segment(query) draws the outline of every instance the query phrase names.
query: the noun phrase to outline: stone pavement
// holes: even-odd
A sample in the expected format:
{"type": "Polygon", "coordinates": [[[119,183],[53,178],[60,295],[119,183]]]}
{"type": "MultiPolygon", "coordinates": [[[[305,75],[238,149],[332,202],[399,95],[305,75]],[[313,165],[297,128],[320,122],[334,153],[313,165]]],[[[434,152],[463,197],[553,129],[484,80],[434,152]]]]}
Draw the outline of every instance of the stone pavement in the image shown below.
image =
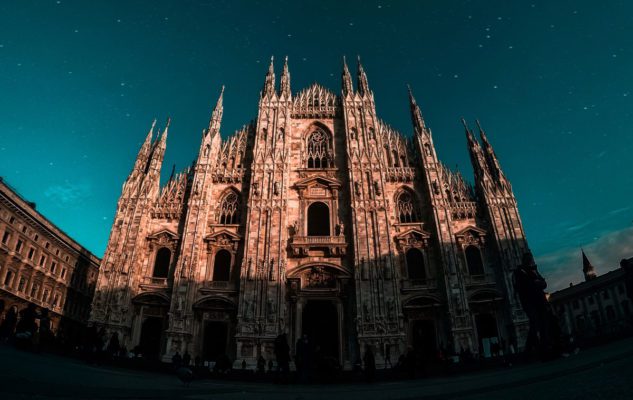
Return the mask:
{"type": "Polygon", "coordinates": [[[607,399],[612,400],[633,398],[633,339],[627,339],[600,347],[584,350],[577,355],[545,363],[538,363],[506,369],[474,373],[452,377],[366,384],[312,385],[276,385],[263,383],[229,382],[205,380],[195,382],[185,388],[175,376],[156,374],[115,368],[90,366],[78,360],[21,352],[6,346],[0,346],[0,399],[152,399],[278,399],[282,400],[343,399],[454,399],[607,399]]]}

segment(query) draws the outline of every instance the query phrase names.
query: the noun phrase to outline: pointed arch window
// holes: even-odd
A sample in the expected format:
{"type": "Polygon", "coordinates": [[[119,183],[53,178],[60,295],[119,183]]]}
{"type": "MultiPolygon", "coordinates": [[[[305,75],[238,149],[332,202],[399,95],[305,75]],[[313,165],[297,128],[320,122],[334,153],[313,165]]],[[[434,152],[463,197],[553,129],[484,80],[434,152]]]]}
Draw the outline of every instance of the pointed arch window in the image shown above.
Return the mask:
{"type": "Polygon", "coordinates": [[[470,245],[465,248],[465,254],[467,263],[468,271],[470,275],[484,275],[484,269],[482,257],[481,253],[478,247],[470,245]]]}
{"type": "Polygon", "coordinates": [[[397,199],[396,205],[398,217],[400,223],[404,223],[419,222],[419,219],[414,202],[414,198],[413,194],[406,190],[401,192],[397,199]]]}
{"type": "Polygon", "coordinates": [[[316,130],[310,134],[307,141],[307,168],[327,168],[331,167],[331,143],[329,135],[321,130],[316,130]]]}
{"type": "Polygon", "coordinates": [[[224,225],[229,224],[238,224],[240,219],[240,202],[238,194],[234,191],[230,191],[223,199],[220,208],[220,212],[219,223],[224,225]]]}
{"type": "Polygon", "coordinates": [[[412,280],[426,280],[426,273],[424,260],[423,253],[419,249],[415,248],[411,248],[406,252],[406,256],[407,270],[408,278],[412,280]]]}
{"type": "Polygon", "coordinates": [[[230,270],[232,257],[230,252],[224,249],[217,251],[215,257],[213,269],[213,274],[212,281],[230,281],[230,270]]]}
{"type": "Polygon", "coordinates": [[[152,277],[157,278],[167,278],[169,273],[169,268],[171,261],[171,250],[165,247],[162,247],[157,251],[155,261],[152,277]]]}

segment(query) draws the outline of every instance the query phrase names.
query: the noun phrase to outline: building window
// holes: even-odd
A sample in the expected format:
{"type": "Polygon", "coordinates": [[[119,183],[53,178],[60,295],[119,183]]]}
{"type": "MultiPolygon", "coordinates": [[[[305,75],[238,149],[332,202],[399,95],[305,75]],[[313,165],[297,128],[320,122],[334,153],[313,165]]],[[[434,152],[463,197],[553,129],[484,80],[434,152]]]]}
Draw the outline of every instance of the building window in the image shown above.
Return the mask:
{"type": "Polygon", "coordinates": [[[24,288],[25,288],[26,281],[24,277],[20,277],[19,283],[18,286],[18,291],[20,292],[24,292],[24,288]]]}
{"type": "Polygon", "coordinates": [[[222,201],[220,209],[220,216],[219,223],[224,225],[227,224],[238,224],[240,217],[240,202],[238,194],[234,191],[230,191],[224,198],[222,201]]]}
{"type": "Polygon", "coordinates": [[[39,236],[40,235],[36,234],[34,236],[34,241],[37,242],[39,238],[39,236]]]}
{"type": "Polygon", "coordinates": [[[2,243],[6,245],[7,244],[9,240],[11,235],[9,231],[5,231],[2,238],[2,243]]]}
{"type": "Polygon", "coordinates": [[[22,232],[26,234],[27,232],[27,226],[23,225],[25,226],[22,226],[22,232]]]}
{"type": "Polygon", "coordinates": [[[63,268],[61,272],[61,275],[60,275],[62,279],[64,279],[66,274],[66,268],[63,268]]]}
{"type": "Polygon", "coordinates": [[[50,245],[50,243],[48,242],[45,243],[45,248],[48,249],[49,249],[50,245]]]}
{"type": "Polygon", "coordinates": [[[480,250],[476,246],[470,245],[466,247],[465,252],[466,260],[468,268],[469,275],[484,275],[484,270],[482,258],[480,250]]]}
{"type": "Polygon", "coordinates": [[[308,214],[308,236],[330,236],[330,222],[329,207],[325,203],[319,202],[313,202],[308,208],[307,216],[308,214]]]}
{"type": "Polygon", "coordinates": [[[213,271],[213,281],[229,281],[230,277],[231,255],[229,251],[222,249],[217,252],[215,256],[213,271]]]}
{"type": "Polygon", "coordinates": [[[611,321],[615,319],[616,315],[615,316],[615,311],[613,307],[613,306],[610,305],[605,308],[607,320],[611,321]]]}
{"type": "Polygon", "coordinates": [[[32,246],[29,250],[28,255],[28,259],[32,260],[33,258],[33,257],[35,250],[32,246]]]}
{"type": "Polygon", "coordinates": [[[610,296],[608,290],[605,289],[602,293],[603,300],[604,298],[605,300],[610,298],[610,296]]]}
{"type": "Polygon", "coordinates": [[[573,308],[574,310],[578,310],[579,308],[579,301],[576,299],[574,299],[572,305],[573,303],[573,308]]]}
{"type": "Polygon", "coordinates": [[[16,244],[15,251],[19,253],[20,253],[21,250],[23,246],[23,241],[20,239],[19,238],[16,244]]]}
{"type": "Polygon", "coordinates": [[[418,249],[414,248],[410,248],[406,253],[406,258],[408,278],[411,280],[426,280],[426,275],[424,259],[422,252],[418,249]]]}
{"type": "Polygon", "coordinates": [[[39,262],[39,266],[42,267],[44,267],[46,261],[46,257],[45,255],[41,255],[39,262]]]}
{"type": "Polygon", "coordinates": [[[595,328],[601,325],[601,321],[599,313],[597,310],[595,310],[591,312],[591,318],[595,328]]]}
{"type": "Polygon", "coordinates": [[[45,289],[43,293],[43,296],[41,300],[44,303],[48,302],[49,292],[50,294],[49,289],[45,289]]]}
{"type": "Polygon", "coordinates": [[[56,272],[57,263],[54,260],[52,263],[51,261],[51,265],[50,269],[51,273],[55,274],[56,272]]]}
{"type": "Polygon", "coordinates": [[[585,327],[585,321],[584,316],[580,315],[579,314],[576,318],[576,323],[578,330],[582,331],[585,327]]]}
{"type": "Polygon", "coordinates": [[[14,274],[13,271],[8,271],[5,277],[4,284],[6,286],[10,286],[12,282],[14,274]]]}
{"type": "Polygon", "coordinates": [[[35,297],[39,288],[39,284],[36,283],[32,285],[30,295],[31,297],[35,297]]]}
{"type": "Polygon", "coordinates": [[[307,146],[307,168],[326,168],[330,167],[330,156],[331,152],[329,135],[320,130],[316,130],[308,137],[307,146]]]}
{"type": "Polygon", "coordinates": [[[419,222],[419,219],[414,202],[414,196],[409,191],[405,190],[400,193],[397,199],[396,204],[396,209],[398,217],[400,223],[404,223],[419,222]]]}
{"type": "Polygon", "coordinates": [[[54,296],[52,304],[51,303],[52,308],[58,307],[57,306],[59,302],[59,294],[56,293],[54,296]]]}
{"type": "Polygon", "coordinates": [[[15,217],[11,216],[9,222],[9,223],[13,224],[15,221],[15,217]]]}
{"type": "Polygon", "coordinates": [[[593,305],[594,303],[594,299],[592,295],[591,295],[587,297],[587,302],[589,305],[593,305]]]}
{"type": "Polygon", "coordinates": [[[152,277],[159,278],[167,278],[168,276],[171,259],[171,251],[167,248],[164,247],[159,249],[156,255],[155,263],[152,277]]]}

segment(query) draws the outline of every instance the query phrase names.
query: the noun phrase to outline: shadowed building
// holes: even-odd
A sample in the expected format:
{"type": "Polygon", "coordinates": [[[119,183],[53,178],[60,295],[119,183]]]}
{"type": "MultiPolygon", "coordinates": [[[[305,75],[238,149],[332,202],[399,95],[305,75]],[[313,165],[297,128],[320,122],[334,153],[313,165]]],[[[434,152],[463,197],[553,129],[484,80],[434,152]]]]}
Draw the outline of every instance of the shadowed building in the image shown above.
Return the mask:
{"type": "Polygon", "coordinates": [[[5,313],[14,306],[21,311],[31,302],[42,309],[48,309],[53,331],[66,340],[75,341],[80,339],[81,328],[86,325],[95,288],[100,260],[49,221],[35,209],[35,204],[25,200],[0,178],[0,299],[3,303],[5,313]]]}
{"type": "Polygon", "coordinates": [[[599,276],[595,274],[595,269],[582,250],[583,272],[585,281],[574,285],[570,283],[569,287],[552,293],[549,297],[549,301],[558,317],[563,333],[586,339],[616,335],[629,331],[633,308],[631,301],[627,296],[625,278],[625,268],[619,268],[599,276]]]}
{"type": "Polygon", "coordinates": [[[528,248],[512,189],[481,126],[479,141],[466,126],[466,138],[475,174],[474,188],[438,160],[431,133],[411,92],[409,98],[414,135],[404,136],[379,119],[367,77],[359,60],[356,89],[344,62],[341,91],[338,95],[317,84],[293,93],[286,59],[277,91],[272,60],[259,99],[257,118],[224,141],[219,134],[223,108],[223,90],[202,137],[197,159],[189,169],[171,177],[164,188],[159,183],[168,127],[154,140],[154,125],[142,146],[133,169],[123,187],[101,271],[91,319],[96,324],[118,332],[129,349],[136,346],[147,355],[168,360],[178,350],[210,361],[225,353],[238,365],[244,360],[251,368],[259,355],[273,359],[273,339],[286,331],[291,347],[303,333],[322,351],[348,369],[359,359],[366,344],[373,346],[379,368],[388,352],[394,362],[410,346],[430,360],[440,348],[488,353],[489,344],[498,340],[523,345],[528,322],[512,290],[512,274],[528,248]]]}

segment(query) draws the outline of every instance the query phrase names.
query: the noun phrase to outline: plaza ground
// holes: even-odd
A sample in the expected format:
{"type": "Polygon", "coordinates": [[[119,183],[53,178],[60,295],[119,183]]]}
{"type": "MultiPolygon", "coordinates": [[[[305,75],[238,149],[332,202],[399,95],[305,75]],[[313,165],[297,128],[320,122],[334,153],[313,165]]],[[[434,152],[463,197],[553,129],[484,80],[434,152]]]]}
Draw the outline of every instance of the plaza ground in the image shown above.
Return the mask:
{"type": "Polygon", "coordinates": [[[277,385],[266,383],[202,380],[193,382],[187,388],[174,376],[123,369],[88,365],[81,361],[49,355],[26,353],[7,346],[0,346],[0,399],[153,399],[278,399],[282,400],[341,399],[497,399],[630,399],[633,395],[633,337],[603,346],[582,350],[579,354],[545,363],[539,363],[449,377],[367,384],[305,385],[277,385]]]}

